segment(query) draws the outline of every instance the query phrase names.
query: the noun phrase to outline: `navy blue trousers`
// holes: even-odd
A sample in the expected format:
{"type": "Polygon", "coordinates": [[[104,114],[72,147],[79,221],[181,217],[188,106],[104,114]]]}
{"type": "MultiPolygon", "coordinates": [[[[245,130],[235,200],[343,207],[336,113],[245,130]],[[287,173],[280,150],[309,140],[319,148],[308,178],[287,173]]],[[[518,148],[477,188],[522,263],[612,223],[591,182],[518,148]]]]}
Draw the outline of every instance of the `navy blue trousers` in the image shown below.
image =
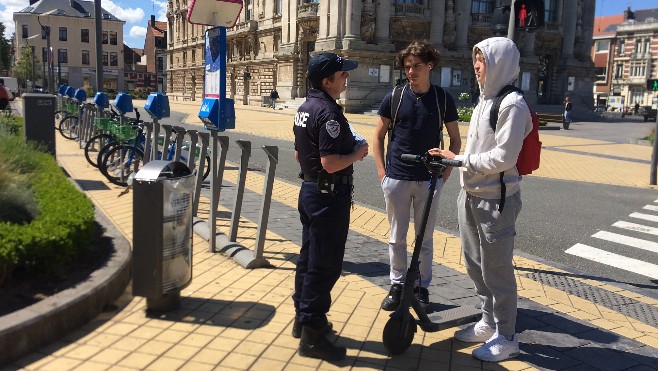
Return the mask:
{"type": "Polygon", "coordinates": [[[302,325],[319,329],[327,323],[326,314],[329,310],[331,303],[331,291],[341,274],[347,236],[349,228],[351,205],[351,185],[335,185],[334,194],[324,194],[317,190],[317,184],[313,182],[304,182],[301,187],[298,202],[298,208],[303,229],[301,250],[297,261],[293,299],[297,315],[302,325]]]}

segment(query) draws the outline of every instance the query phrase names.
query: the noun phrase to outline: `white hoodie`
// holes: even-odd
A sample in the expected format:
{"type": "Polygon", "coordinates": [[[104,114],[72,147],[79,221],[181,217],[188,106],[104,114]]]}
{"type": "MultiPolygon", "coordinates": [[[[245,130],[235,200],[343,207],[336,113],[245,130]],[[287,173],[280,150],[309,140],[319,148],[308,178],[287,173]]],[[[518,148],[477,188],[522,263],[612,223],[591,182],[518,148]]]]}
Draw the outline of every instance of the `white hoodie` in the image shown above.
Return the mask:
{"type": "Polygon", "coordinates": [[[529,109],[521,94],[514,92],[507,95],[501,103],[496,133],[490,127],[490,111],[495,97],[503,87],[514,82],[518,76],[520,55],[516,46],[511,40],[501,37],[493,37],[476,44],[473,51],[473,60],[475,60],[475,47],[482,51],[486,66],[485,84],[481,84],[479,101],[473,112],[468,131],[464,155],[457,155],[455,159],[462,161],[463,165],[460,169],[460,182],[465,191],[477,197],[488,199],[499,199],[501,195],[500,173],[504,171],[504,180],[506,187],[506,197],[520,191],[521,176],[517,172],[516,163],[524,138],[532,131],[532,121],[529,109]]]}

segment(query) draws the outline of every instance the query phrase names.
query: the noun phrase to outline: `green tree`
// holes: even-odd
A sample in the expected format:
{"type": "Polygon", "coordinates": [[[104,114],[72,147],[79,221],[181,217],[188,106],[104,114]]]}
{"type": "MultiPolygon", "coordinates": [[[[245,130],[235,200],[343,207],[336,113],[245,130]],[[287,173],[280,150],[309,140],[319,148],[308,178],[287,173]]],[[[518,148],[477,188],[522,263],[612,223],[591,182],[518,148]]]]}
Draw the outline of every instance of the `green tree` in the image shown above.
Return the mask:
{"type": "Polygon", "coordinates": [[[34,75],[32,79],[32,50],[28,47],[23,47],[21,57],[17,60],[12,70],[13,71],[13,75],[19,82],[20,86],[26,87],[27,80],[36,80],[40,78],[40,72],[38,66],[40,66],[40,61],[37,55],[34,59],[34,75]]]}
{"type": "Polygon", "coordinates": [[[5,27],[3,23],[0,23],[0,71],[10,70],[10,65],[11,57],[10,59],[11,50],[11,46],[10,39],[5,39],[5,27]]]}

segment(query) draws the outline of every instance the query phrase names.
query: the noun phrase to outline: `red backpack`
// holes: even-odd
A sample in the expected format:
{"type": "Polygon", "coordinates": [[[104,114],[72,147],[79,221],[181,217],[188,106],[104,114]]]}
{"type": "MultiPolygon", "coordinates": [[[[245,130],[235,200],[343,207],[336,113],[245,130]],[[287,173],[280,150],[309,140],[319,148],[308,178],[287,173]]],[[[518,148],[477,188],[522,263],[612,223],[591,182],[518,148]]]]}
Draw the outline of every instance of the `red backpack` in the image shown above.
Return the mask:
{"type": "MultiPolygon", "coordinates": [[[[516,165],[519,175],[527,175],[538,169],[540,165],[540,158],[542,142],[539,139],[539,119],[532,109],[529,109],[532,119],[533,127],[531,132],[524,139],[521,150],[518,157],[516,165]]],[[[512,92],[516,92],[523,94],[522,90],[512,85],[507,85],[498,93],[491,108],[490,115],[490,125],[495,133],[498,120],[500,105],[503,99],[512,92]]],[[[500,173],[501,191],[501,199],[499,208],[499,212],[503,211],[506,189],[503,179],[503,172],[500,173]]]]}

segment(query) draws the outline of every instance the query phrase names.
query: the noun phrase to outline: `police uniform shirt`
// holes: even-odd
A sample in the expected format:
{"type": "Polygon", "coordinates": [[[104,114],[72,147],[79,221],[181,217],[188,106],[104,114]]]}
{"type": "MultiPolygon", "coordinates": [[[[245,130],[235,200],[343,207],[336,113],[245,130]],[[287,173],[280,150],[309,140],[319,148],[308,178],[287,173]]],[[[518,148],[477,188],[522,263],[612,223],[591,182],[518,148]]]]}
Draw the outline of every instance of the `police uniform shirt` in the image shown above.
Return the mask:
{"type": "MultiPolygon", "coordinates": [[[[355,143],[347,120],[342,112],[342,107],[331,97],[323,91],[310,89],[306,100],[299,108],[294,121],[295,148],[297,152],[302,172],[307,176],[316,177],[322,168],[320,157],[334,154],[345,155],[352,153],[355,143]]],[[[353,171],[352,165],[335,173],[341,175],[350,175],[353,171]]]]}
{"type": "MultiPolygon", "coordinates": [[[[393,139],[390,143],[386,156],[387,163],[386,170],[386,176],[393,179],[415,181],[428,181],[431,176],[427,169],[421,162],[405,162],[400,159],[400,154],[411,154],[422,155],[430,149],[439,147],[439,114],[437,106],[437,98],[434,89],[431,85],[428,92],[423,95],[415,95],[407,84],[397,113],[397,122],[394,128],[393,139]]],[[[439,87],[437,87],[439,106],[443,106],[444,94],[446,110],[443,123],[455,121],[459,118],[453,98],[445,90],[442,95],[439,87]]],[[[385,97],[378,112],[379,116],[392,120],[391,116],[392,92],[389,92],[385,97]]]]}

